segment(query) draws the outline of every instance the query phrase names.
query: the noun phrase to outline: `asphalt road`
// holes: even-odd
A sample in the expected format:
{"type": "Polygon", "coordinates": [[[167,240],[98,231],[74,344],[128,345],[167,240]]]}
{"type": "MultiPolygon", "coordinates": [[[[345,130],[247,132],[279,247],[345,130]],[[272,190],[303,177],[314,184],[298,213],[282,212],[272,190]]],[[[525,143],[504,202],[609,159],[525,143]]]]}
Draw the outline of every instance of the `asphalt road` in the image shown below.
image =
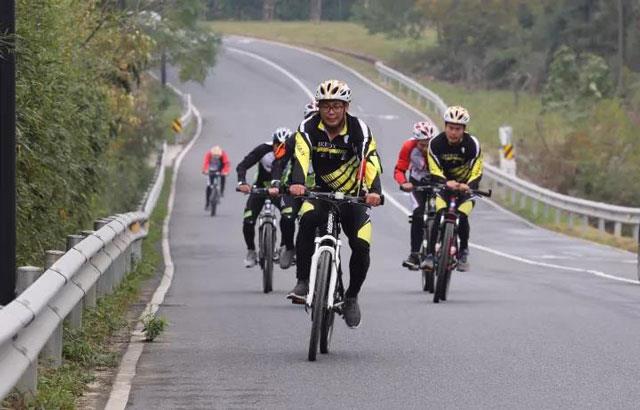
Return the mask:
{"type": "Polygon", "coordinates": [[[210,219],[203,210],[205,178],[198,173],[205,150],[215,143],[225,147],[234,165],[253,147],[266,139],[277,126],[297,127],[308,98],[301,85],[313,91],[320,80],[333,77],[347,80],[354,92],[352,112],[367,121],[377,139],[385,171],[383,185],[400,203],[408,204],[391,179],[398,148],[420,116],[339,66],[300,51],[262,42],[233,39],[226,45],[256,53],[281,67],[225,48],[205,85],[183,84],[181,89],[190,92],[205,121],[203,136],[185,158],[179,176],[170,234],[171,250],[176,268],[174,282],[159,313],[167,318],[171,326],[156,342],[147,345],[139,363],[129,402],[131,409],[270,408],[638,408],[640,356],[636,355],[640,333],[640,289],[637,285],[613,280],[598,274],[635,279],[635,260],[633,255],[538,229],[484,202],[477,207],[472,218],[472,271],[454,274],[448,302],[436,305],[420,289],[420,274],[399,267],[408,250],[408,226],[405,214],[390,202],[373,212],[374,236],[371,268],[360,298],[364,324],[355,331],[337,322],[331,352],[312,363],[305,361],[311,321],[302,307],[289,304],[283,297],[295,282],[293,269],[275,272],[274,293],[263,295],[259,268],[247,269],[241,265],[245,252],[241,231],[242,211],[246,197],[234,192],[235,175],[231,177],[218,216],[210,219]]]}

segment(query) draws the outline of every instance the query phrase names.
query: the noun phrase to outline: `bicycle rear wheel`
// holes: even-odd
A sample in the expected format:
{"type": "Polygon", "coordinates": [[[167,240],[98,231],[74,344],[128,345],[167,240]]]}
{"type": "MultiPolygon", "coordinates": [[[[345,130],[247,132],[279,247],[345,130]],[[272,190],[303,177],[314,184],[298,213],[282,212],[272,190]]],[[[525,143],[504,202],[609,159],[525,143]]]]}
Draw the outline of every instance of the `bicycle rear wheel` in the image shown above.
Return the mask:
{"type": "Polygon", "coordinates": [[[269,222],[264,227],[262,234],[263,235],[262,242],[262,252],[264,260],[262,265],[263,275],[263,292],[268,293],[272,291],[273,271],[273,240],[274,236],[273,232],[274,228],[269,222]]]}
{"type": "MultiPolygon", "coordinates": [[[[435,277],[433,269],[422,269],[422,288],[424,292],[434,293],[435,289],[435,277]]],[[[432,217],[427,220],[426,227],[425,236],[427,241],[428,241],[434,221],[432,217]]],[[[421,257],[421,261],[425,258],[427,253],[426,250],[428,247],[428,242],[422,246],[420,252],[421,257]]]]}
{"type": "Polygon", "coordinates": [[[328,343],[326,328],[323,330],[323,325],[326,319],[325,312],[326,312],[328,283],[329,275],[329,270],[331,266],[332,256],[330,252],[323,252],[318,259],[316,279],[312,304],[312,325],[309,345],[308,356],[308,361],[315,361],[318,349],[318,341],[321,340],[321,345],[328,349],[328,343]]]}
{"type": "Polygon", "coordinates": [[[451,271],[450,270],[450,264],[451,260],[450,251],[453,240],[454,228],[453,223],[446,223],[443,237],[441,242],[440,253],[437,263],[436,272],[437,277],[435,293],[434,294],[434,303],[438,303],[441,300],[446,302],[449,285],[451,271]]]}

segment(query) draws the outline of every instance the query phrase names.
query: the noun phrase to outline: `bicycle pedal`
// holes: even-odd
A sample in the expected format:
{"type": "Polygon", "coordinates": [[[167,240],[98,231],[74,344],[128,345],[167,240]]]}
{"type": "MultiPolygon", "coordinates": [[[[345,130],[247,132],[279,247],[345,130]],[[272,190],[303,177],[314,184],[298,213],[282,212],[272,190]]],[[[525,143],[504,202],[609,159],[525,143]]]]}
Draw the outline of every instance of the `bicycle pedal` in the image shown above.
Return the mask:
{"type": "Polygon", "coordinates": [[[292,304],[303,305],[307,302],[305,301],[307,300],[293,297],[288,297],[288,299],[290,299],[292,304]]]}

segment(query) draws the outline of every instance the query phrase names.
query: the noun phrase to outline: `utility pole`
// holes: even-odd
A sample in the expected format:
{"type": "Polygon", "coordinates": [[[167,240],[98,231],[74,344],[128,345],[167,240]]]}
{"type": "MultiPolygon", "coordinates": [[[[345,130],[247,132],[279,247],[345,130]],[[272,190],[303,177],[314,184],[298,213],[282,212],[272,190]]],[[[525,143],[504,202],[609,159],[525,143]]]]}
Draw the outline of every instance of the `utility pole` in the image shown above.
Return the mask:
{"type": "Polygon", "coordinates": [[[6,305],[14,299],[15,295],[16,251],[16,140],[15,127],[16,123],[15,106],[15,0],[0,0],[0,34],[9,45],[0,47],[0,305],[6,305]]]}

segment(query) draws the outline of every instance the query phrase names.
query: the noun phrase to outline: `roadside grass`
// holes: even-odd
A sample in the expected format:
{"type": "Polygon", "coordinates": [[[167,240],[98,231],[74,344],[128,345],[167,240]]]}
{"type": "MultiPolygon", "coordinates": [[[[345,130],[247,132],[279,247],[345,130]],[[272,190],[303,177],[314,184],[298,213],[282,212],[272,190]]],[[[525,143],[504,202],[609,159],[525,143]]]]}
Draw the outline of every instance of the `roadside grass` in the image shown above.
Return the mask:
{"type": "MultiPolygon", "coordinates": [[[[119,353],[113,349],[112,338],[116,332],[123,330],[130,331],[126,316],[131,305],[138,301],[140,289],[144,281],[151,278],[162,265],[162,256],[159,249],[162,236],[162,225],[167,212],[167,204],[172,178],[168,177],[165,180],[159,200],[149,222],[149,233],[142,246],[143,258],[126,277],[114,293],[100,299],[94,309],[84,309],[82,327],[73,331],[65,321],[63,336],[63,365],[56,369],[48,368],[45,363],[40,363],[38,369],[38,387],[36,396],[32,399],[13,392],[2,405],[2,408],[21,409],[76,409],[76,401],[83,393],[87,384],[94,380],[94,371],[104,368],[117,367],[119,353]]],[[[171,169],[167,168],[166,172],[171,176],[171,169]]]]}
{"type": "MultiPolygon", "coordinates": [[[[364,28],[354,23],[262,22],[215,21],[207,24],[212,30],[224,35],[242,35],[302,46],[329,56],[352,68],[426,114],[439,124],[440,115],[410,93],[401,92],[392,84],[383,84],[375,68],[371,63],[340,52],[328,51],[327,47],[363,54],[385,62],[394,61],[401,50],[421,45],[411,40],[390,40],[381,35],[369,35],[364,28]]],[[[442,97],[446,104],[467,106],[472,116],[471,132],[478,136],[485,147],[485,156],[495,160],[499,155],[498,128],[503,125],[512,125],[516,154],[524,157],[521,151],[532,145],[548,147],[555,142],[561,142],[571,131],[569,124],[557,113],[541,114],[542,107],[539,96],[528,93],[519,93],[517,99],[513,91],[472,89],[458,84],[453,84],[424,77],[412,77],[442,97]]],[[[632,238],[618,237],[591,227],[570,226],[565,214],[557,224],[555,220],[546,220],[530,209],[517,206],[504,199],[493,199],[506,208],[534,223],[558,232],[635,252],[638,246],[632,238]]],[[[423,47],[435,44],[435,33],[427,32],[423,40],[423,47]]]]}
{"type": "Polygon", "coordinates": [[[158,121],[162,130],[162,135],[159,141],[167,141],[168,144],[175,144],[176,134],[171,130],[171,125],[174,119],[182,117],[182,103],[180,97],[174,93],[171,89],[162,87],[159,81],[151,79],[149,82],[149,88],[148,90],[150,102],[156,107],[156,112],[162,112],[158,121]]]}
{"type": "Polygon", "coordinates": [[[253,37],[312,47],[333,47],[370,56],[385,61],[391,60],[397,53],[417,46],[426,47],[436,44],[436,34],[434,30],[426,30],[420,40],[400,39],[389,39],[381,34],[372,35],[361,25],[350,22],[322,22],[318,23],[298,21],[290,22],[231,21],[215,21],[206,23],[213,31],[228,35],[245,35],[253,37]]]}

